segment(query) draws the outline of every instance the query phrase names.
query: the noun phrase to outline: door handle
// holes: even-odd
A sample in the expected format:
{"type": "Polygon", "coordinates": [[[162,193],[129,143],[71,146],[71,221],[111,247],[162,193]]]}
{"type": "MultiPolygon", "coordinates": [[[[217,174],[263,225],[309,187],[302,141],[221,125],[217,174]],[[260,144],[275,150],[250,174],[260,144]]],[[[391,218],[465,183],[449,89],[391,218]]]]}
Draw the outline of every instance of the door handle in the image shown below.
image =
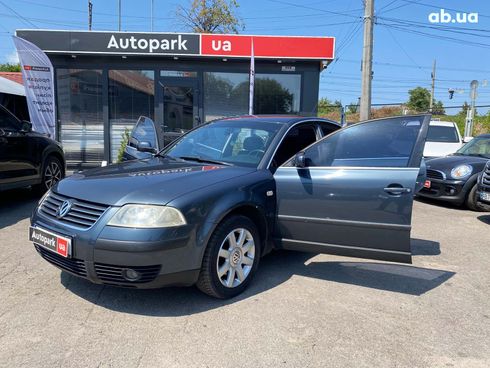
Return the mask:
{"type": "Polygon", "coordinates": [[[389,186],[385,188],[384,187],[384,191],[389,194],[394,195],[398,195],[411,193],[411,189],[400,186],[389,186]]]}

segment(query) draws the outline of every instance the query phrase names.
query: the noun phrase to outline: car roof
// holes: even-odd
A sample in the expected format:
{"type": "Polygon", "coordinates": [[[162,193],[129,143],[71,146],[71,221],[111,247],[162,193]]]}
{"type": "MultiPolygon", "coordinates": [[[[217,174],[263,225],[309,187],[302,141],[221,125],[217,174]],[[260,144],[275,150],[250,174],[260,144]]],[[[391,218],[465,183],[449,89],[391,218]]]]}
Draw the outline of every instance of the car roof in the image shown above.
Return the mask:
{"type": "Polygon", "coordinates": [[[285,115],[278,115],[273,114],[269,115],[247,115],[227,117],[215,120],[218,121],[228,120],[243,121],[253,121],[263,123],[271,123],[287,125],[292,125],[298,122],[310,120],[319,121],[336,124],[336,125],[341,126],[339,122],[332,120],[321,118],[314,116],[285,115]]]}
{"type": "Polygon", "coordinates": [[[435,120],[431,120],[430,122],[430,126],[445,126],[454,127],[455,125],[455,123],[454,122],[442,121],[435,120]]]}

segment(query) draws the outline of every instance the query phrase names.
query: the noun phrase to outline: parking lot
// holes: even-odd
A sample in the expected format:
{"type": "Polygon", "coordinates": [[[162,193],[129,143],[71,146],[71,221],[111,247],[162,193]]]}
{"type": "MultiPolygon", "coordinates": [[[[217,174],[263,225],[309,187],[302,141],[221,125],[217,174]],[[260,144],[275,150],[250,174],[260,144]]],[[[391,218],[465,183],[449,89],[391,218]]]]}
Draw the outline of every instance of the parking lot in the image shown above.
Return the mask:
{"type": "Polygon", "coordinates": [[[366,261],[350,258],[288,252],[276,252],[264,258],[253,285],[237,298],[226,301],[211,299],[193,288],[174,288],[155,290],[133,290],[94,285],[61,272],[40,258],[27,239],[28,218],[37,201],[28,190],[0,193],[0,367],[486,367],[490,366],[490,213],[478,213],[422,202],[415,202],[412,237],[414,263],[410,266],[366,261]]]}

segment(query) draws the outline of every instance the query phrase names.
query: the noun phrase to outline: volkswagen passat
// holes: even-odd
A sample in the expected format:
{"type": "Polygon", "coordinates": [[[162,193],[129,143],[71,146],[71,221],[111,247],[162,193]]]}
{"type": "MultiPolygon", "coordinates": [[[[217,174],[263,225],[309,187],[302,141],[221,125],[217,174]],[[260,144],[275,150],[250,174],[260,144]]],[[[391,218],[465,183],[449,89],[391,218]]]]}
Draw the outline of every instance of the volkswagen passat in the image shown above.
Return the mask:
{"type": "Polygon", "coordinates": [[[31,218],[30,237],[40,255],[48,262],[76,276],[98,283],[129,287],[152,288],[170,285],[197,285],[204,293],[221,298],[233,297],[245,289],[256,271],[261,257],[275,248],[325,253],[411,263],[410,236],[412,204],[416,183],[426,180],[419,170],[430,115],[419,115],[369,121],[341,129],[338,123],[317,118],[250,116],[220,120],[205,124],[189,132],[150,159],[132,161],[75,174],[59,183],[43,197],[31,218]]]}

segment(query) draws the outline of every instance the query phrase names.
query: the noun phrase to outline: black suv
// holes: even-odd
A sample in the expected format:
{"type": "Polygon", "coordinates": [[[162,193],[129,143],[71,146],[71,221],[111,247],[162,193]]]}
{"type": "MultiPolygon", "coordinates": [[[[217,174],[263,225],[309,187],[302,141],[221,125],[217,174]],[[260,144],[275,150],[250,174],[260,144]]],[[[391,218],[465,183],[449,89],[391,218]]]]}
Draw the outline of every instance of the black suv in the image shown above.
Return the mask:
{"type": "Polygon", "coordinates": [[[20,121],[9,111],[4,107],[0,105],[0,191],[27,186],[32,186],[35,191],[42,194],[65,176],[65,161],[63,151],[60,144],[44,135],[32,131],[32,124],[27,121],[20,121]]]}

